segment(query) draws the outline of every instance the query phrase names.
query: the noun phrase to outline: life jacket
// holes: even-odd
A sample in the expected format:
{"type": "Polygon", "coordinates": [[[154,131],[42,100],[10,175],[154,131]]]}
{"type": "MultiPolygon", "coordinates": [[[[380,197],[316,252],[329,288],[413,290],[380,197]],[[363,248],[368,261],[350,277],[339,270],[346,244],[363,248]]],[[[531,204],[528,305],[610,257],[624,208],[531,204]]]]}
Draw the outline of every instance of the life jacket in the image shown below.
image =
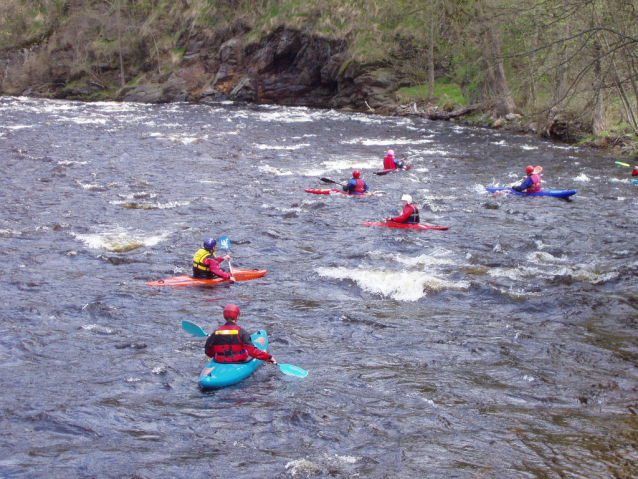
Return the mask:
{"type": "Polygon", "coordinates": [[[532,181],[532,185],[526,189],[526,193],[535,193],[541,191],[541,180],[539,175],[537,174],[533,174],[529,176],[532,181]]]}
{"type": "Polygon", "coordinates": [[[365,182],[361,179],[355,179],[356,186],[355,187],[353,193],[364,193],[365,191],[365,182]]]}
{"type": "Polygon", "coordinates": [[[194,256],[193,261],[193,276],[203,278],[214,278],[219,277],[211,271],[209,266],[203,263],[205,259],[210,257],[217,258],[216,254],[207,250],[202,248],[197,251],[194,256]]]}
{"type": "Polygon", "coordinates": [[[404,223],[418,223],[420,222],[420,218],[418,208],[413,204],[408,205],[413,208],[413,212],[412,213],[407,219],[404,223]]]}
{"type": "Polygon", "coordinates": [[[383,160],[383,165],[384,169],[396,169],[397,167],[395,163],[394,157],[390,156],[386,156],[383,160]]]}
{"type": "Polygon", "coordinates": [[[236,325],[223,325],[217,329],[209,338],[206,345],[206,354],[217,362],[225,363],[244,362],[249,358],[249,354],[244,345],[241,343],[239,334],[240,330],[240,326],[236,325]]]}

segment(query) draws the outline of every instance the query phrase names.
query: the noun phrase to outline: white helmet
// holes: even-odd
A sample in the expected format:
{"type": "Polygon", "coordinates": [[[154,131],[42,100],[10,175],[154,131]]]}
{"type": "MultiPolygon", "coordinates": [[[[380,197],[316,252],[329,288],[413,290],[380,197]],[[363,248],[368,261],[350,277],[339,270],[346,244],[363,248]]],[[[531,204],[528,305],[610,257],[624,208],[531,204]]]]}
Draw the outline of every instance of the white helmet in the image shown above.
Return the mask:
{"type": "Polygon", "coordinates": [[[391,150],[391,149],[387,151],[387,155],[392,156],[396,155],[395,154],[394,150],[391,150]]]}
{"type": "Polygon", "coordinates": [[[404,194],[401,198],[402,201],[406,201],[410,204],[412,203],[412,199],[411,195],[408,194],[404,194]]]}

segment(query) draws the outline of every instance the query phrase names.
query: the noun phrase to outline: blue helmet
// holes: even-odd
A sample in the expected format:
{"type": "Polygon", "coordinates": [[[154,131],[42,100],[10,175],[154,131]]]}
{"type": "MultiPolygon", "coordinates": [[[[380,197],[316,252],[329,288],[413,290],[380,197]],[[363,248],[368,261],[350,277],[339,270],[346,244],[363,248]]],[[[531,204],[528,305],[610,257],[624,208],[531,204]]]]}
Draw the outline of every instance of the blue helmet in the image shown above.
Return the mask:
{"type": "Polygon", "coordinates": [[[216,245],[217,241],[213,238],[209,238],[205,240],[203,244],[204,249],[209,250],[211,250],[216,247],[216,245]]]}

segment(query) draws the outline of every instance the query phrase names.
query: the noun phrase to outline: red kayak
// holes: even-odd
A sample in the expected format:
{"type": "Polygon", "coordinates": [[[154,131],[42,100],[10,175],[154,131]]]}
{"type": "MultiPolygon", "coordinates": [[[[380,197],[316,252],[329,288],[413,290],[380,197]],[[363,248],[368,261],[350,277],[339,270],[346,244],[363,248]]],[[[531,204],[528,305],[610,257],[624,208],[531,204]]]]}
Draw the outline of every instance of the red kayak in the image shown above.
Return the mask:
{"type": "MultiPolygon", "coordinates": [[[[374,174],[379,175],[385,175],[391,172],[395,171],[399,171],[402,169],[396,168],[394,169],[387,169],[381,170],[374,172],[374,174]]],[[[411,165],[407,165],[403,168],[406,170],[408,170],[413,166],[411,165]]]]}
{"type": "Polygon", "coordinates": [[[391,228],[406,229],[429,230],[448,230],[450,227],[432,226],[424,224],[417,224],[413,223],[409,224],[389,221],[387,222],[362,222],[361,224],[367,226],[386,227],[391,228]]]}
{"type": "Polygon", "coordinates": [[[369,193],[355,194],[347,193],[342,191],[337,188],[330,188],[328,189],[305,189],[304,191],[308,193],[314,194],[318,194],[327,195],[334,193],[339,193],[348,196],[383,196],[386,194],[381,192],[375,193],[369,193]]]}
{"type": "MultiPolygon", "coordinates": [[[[186,275],[184,275],[145,283],[150,286],[170,286],[174,287],[197,286],[209,286],[231,281],[229,280],[220,278],[210,279],[199,279],[186,275]]],[[[268,270],[250,270],[237,268],[233,268],[233,271],[236,281],[245,281],[255,279],[264,276],[268,270]]]]}

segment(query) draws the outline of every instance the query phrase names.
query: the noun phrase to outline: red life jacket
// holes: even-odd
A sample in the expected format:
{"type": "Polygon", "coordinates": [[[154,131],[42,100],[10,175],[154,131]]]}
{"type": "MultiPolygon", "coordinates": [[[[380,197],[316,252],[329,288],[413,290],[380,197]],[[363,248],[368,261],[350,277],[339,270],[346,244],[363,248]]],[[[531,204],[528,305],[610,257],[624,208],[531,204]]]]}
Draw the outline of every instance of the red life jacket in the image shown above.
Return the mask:
{"type": "Polygon", "coordinates": [[[217,362],[226,363],[246,361],[249,357],[248,353],[240,339],[239,334],[240,326],[236,325],[223,325],[214,332],[212,339],[207,346],[206,354],[217,362]]]}
{"type": "Polygon", "coordinates": [[[383,160],[383,165],[384,169],[395,169],[397,168],[395,162],[394,157],[390,156],[386,156],[383,160]]]}
{"type": "Polygon", "coordinates": [[[363,180],[361,179],[355,179],[356,187],[355,185],[354,193],[364,193],[365,191],[365,184],[363,180]]]}
{"type": "Polygon", "coordinates": [[[526,193],[535,193],[541,191],[541,180],[539,175],[537,174],[533,174],[529,176],[532,181],[534,183],[524,191],[526,191],[526,193]]]}

